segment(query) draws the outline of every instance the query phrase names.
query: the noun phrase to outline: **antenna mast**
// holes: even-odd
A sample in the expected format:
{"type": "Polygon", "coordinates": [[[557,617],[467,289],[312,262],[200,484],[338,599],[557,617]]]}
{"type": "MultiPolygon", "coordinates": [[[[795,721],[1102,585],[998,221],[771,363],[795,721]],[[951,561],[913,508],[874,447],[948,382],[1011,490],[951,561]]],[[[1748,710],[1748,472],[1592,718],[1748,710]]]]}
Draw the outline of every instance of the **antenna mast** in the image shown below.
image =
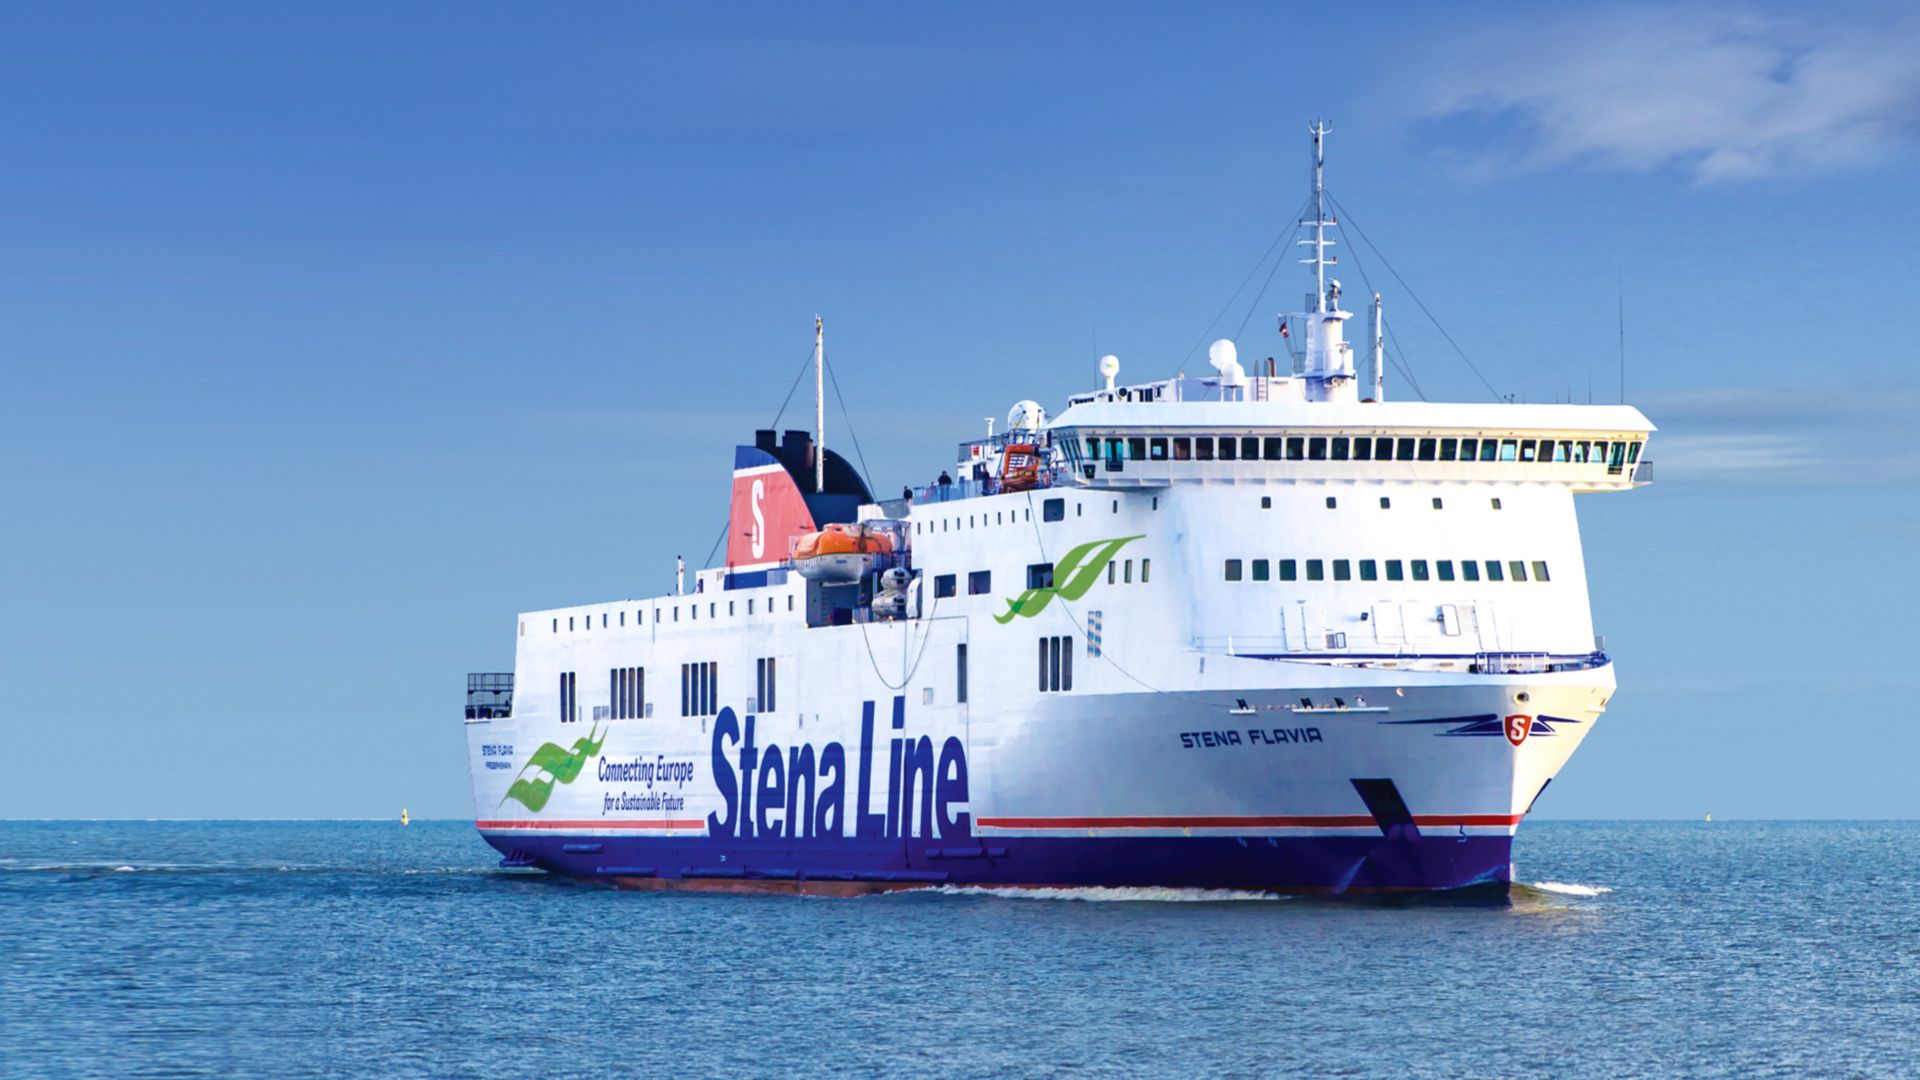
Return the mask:
{"type": "Polygon", "coordinates": [[[816,436],[814,448],[815,488],[817,494],[824,492],[824,388],[823,384],[824,348],[823,320],[816,314],[815,372],[816,376],[816,436]]]}
{"type": "Polygon", "coordinates": [[[1316,120],[1310,131],[1313,137],[1313,172],[1314,232],[1312,241],[1303,241],[1314,248],[1310,261],[1315,271],[1316,282],[1314,314],[1324,313],[1326,309],[1325,248],[1330,242],[1325,239],[1326,214],[1323,178],[1324,160],[1324,137],[1331,130],[1322,120],[1316,120]]]}

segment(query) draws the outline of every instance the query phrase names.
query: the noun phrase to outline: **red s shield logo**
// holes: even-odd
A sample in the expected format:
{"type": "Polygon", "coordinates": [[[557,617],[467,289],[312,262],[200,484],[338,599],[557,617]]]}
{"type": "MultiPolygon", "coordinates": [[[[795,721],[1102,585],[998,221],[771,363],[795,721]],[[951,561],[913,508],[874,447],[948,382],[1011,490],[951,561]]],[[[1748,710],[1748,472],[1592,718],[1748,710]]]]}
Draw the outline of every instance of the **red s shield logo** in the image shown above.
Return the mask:
{"type": "Polygon", "coordinates": [[[1512,745],[1517,748],[1528,738],[1532,724],[1532,717],[1520,714],[1505,716],[1505,736],[1512,745]]]}

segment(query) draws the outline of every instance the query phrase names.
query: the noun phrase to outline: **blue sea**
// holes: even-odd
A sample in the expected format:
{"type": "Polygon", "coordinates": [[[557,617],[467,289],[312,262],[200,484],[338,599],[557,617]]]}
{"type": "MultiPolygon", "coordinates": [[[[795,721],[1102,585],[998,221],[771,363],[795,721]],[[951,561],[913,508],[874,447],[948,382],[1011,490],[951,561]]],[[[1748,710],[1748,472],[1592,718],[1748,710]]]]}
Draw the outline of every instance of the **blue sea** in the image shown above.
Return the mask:
{"type": "Polygon", "coordinates": [[[468,823],[0,823],[0,1071],[8,1075],[514,1075],[635,1073],[701,1075],[1385,1075],[1389,1076],[1920,1075],[1920,823],[1530,823],[1519,834],[1516,889],[1509,901],[1339,900],[1144,890],[1006,894],[929,892],[846,899],[639,893],[502,869],[468,823]]]}

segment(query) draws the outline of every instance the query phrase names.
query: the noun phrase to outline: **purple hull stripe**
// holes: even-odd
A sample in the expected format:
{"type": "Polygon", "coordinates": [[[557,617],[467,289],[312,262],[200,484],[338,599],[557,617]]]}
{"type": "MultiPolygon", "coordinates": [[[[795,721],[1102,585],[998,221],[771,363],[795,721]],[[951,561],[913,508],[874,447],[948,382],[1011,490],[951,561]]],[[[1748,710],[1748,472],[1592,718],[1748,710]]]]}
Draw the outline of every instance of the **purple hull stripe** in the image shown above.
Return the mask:
{"type": "Polygon", "coordinates": [[[571,876],[675,879],[861,881],[908,884],[1166,887],[1298,892],[1451,889],[1509,880],[1511,836],[1207,837],[990,837],[973,840],[846,840],[828,844],[680,837],[528,835],[484,834],[512,865],[532,865],[571,876]]]}

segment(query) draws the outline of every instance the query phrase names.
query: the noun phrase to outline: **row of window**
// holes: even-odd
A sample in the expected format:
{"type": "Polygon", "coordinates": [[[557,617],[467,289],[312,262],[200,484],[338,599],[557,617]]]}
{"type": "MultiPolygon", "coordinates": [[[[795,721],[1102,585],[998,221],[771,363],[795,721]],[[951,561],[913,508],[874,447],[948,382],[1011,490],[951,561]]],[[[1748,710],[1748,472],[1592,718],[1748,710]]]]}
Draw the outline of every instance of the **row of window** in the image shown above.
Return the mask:
{"type": "Polygon", "coordinates": [[[573,722],[579,719],[577,703],[575,673],[564,672],[559,674],[559,712],[561,723],[573,722]]]}
{"type": "MultiPolygon", "coordinates": [[[[967,577],[969,595],[983,595],[991,592],[991,572],[987,570],[971,571],[967,577]]],[[[957,578],[955,574],[935,575],[934,582],[934,595],[936,599],[956,596],[957,578]]]]}
{"type": "MultiPolygon", "coordinates": [[[[747,616],[762,613],[772,615],[778,610],[777,597],[771,596],[760,598],[749,596],[744,600],[744,612],[747,616]]],[[[617,612],[599,612],[599,627],[604,628],[624,627],[628,624],[625,610],[617,612]]],[[[590,631],[596,626],[594,614],[582,616],[566,616],[566,632],[574,632],[578,629],[590,631]]],[[[653,617],[656,624],[666,621],[679,623],[681,607],[675,604],[666,609],[665,619],[660,608],[653,608],[653,617]]],[[[724,602],[727,608],[726,617],[733,617],[741,613],[741,601],[730,599],[724,602]]],[[[689,621],[697,621],[701,616],[701,604],[696,601],[686,605],[689,621]]],[[[710,601],[705,604],[707,619],[721,618],[718,612],[719,601],[710,601]]],[[[633,625],[645,625],[646,609],[635,609],[633,625]]],[[[785,594],[785,610],[790,613],[795,609],[793,593],[785,594]]],[[[552,632],[561,632],[559,616],[552,619],[552,632]]]]}
{"type": "Polygon", "coordinates": [[[1225,559],[1224,576],[1228,582],[1277,580],[1287,582],[1299,580],[1303,565],[1307,582],[1328,580],[1343,581],[1357,580],[1370,582],[1384,579],[1388,581],[1485,581],[1547,582],[1551,580],[1548,565],[1544,560],[1483,560],[1459,560],[1457,575],[1455,560],[1345,559],[1263,559],[1225,559]]]}
{"type": "Polygon", "coordinates": [[[612,719],[635,719],[645,716],[645,669],[638,666],[610,669],[610,696],[612,719]]]}
{"type": "Polygon", "coordinates": [[[711,716],[718,712],[717,679],[717,661],[681,664],[681,716],[711,716]]]}
{"type": "MultiPolygon", "coordinates": [[[[1104,463],[1112,471],[1127,461],[1338,461],[1505,462],[1553,464],[1605,464],[1614,474],[1638,460],[1643,441],[1501,437],[1381,437],[1336,435],[1236,436],[1172,436],[1086,437],[1085,460],[1104,463]]],[[[1079,444],[1071,440],[1065,443],[1076,462],[1081,458],[1079,444]]]]}
{"type": "Polygon", "coordinates": [[[1040,692],[1063,692],[1072,690],[1073,670],[1073,639],[1070,635],[1042,637],[1038,642],[1038,688],[1040,692]]]}

